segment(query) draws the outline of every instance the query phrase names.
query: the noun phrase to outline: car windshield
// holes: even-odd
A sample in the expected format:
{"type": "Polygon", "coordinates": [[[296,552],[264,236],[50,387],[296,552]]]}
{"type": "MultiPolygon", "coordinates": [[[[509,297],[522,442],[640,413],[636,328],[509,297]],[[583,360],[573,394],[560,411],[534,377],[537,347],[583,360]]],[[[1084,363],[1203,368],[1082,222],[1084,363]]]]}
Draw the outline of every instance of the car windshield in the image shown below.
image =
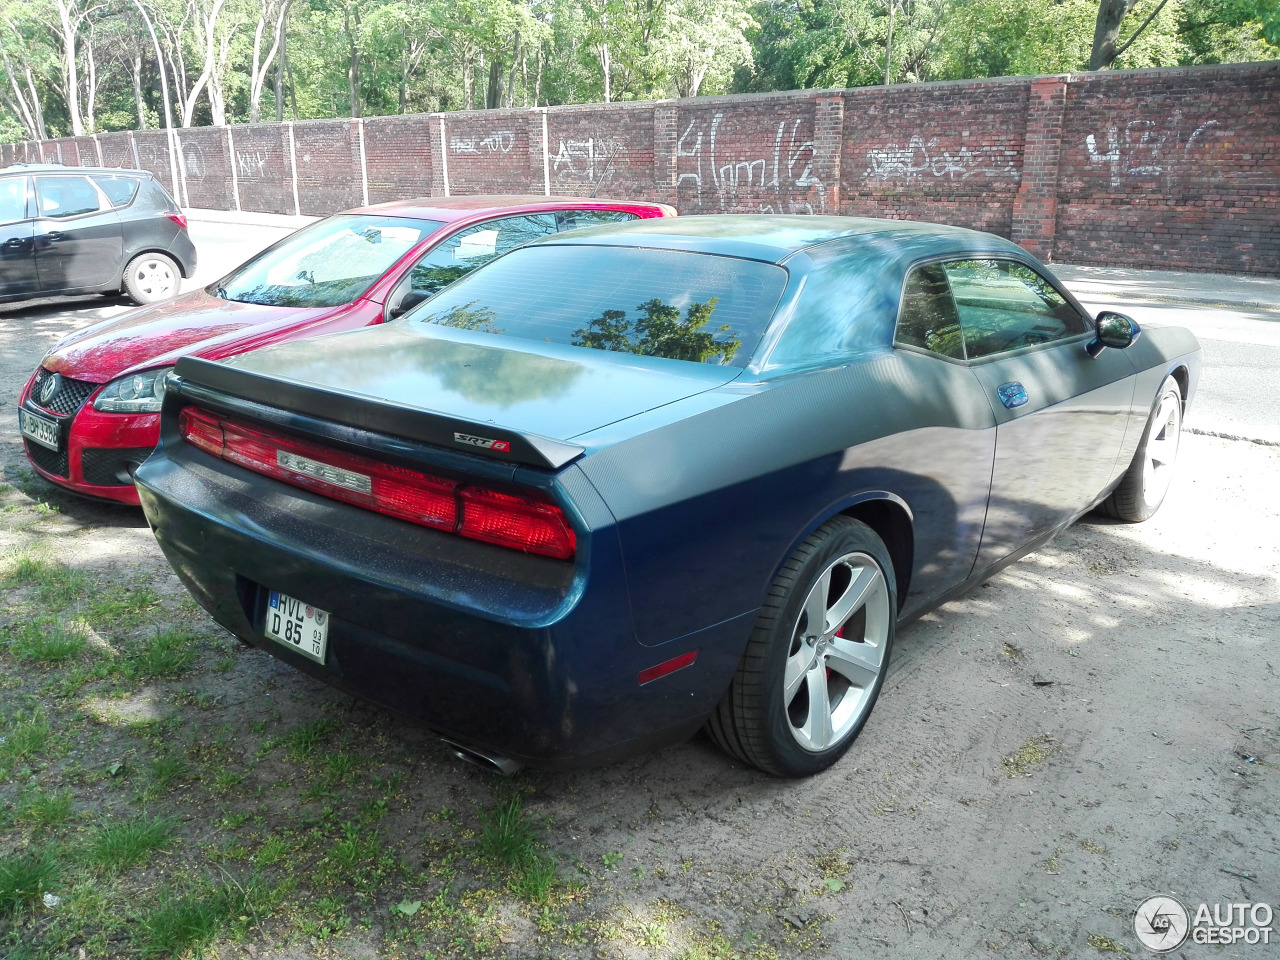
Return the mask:
{"type": "Polygon", "coordinates": [[[603,246],[568,246],[551,244],[518,249],[453,284],[406,316],[406,322],[425,323],[567,345],[712,364],[745,366],[770,319],[788,279],[785,270],[773,264],[690,252],[603,246]]]}
{"type": "Polygon", "coordinates": [[[410,249],[442,225],[438,221],[359,215],[332,216],[300,231],[233,272],[209,289],[224,299],[276,306],[311,308],[343,305],[359,298],[410,249]]]}

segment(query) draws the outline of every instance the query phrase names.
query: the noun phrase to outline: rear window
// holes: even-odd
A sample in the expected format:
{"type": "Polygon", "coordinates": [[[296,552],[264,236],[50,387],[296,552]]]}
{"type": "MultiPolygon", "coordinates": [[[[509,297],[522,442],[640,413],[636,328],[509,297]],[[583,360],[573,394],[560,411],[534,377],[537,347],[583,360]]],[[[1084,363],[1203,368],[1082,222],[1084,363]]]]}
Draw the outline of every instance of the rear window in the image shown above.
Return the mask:
{"type": "Polygon", "coordinates": [[[406,320],[573,346],[721,365],[746,366],[775,309],[787,280],[786,271],[776,265],[741,259],[680,251],[549,244],[520,249],[463,278],[406,316],[406,320]]]}
{"type": "Polygon", "coordinates": [[[130,177],[103,175],[91,178],[107,196],[114,207],[123,207],[132,201],[138,189],[138,180],[130,177]]]}

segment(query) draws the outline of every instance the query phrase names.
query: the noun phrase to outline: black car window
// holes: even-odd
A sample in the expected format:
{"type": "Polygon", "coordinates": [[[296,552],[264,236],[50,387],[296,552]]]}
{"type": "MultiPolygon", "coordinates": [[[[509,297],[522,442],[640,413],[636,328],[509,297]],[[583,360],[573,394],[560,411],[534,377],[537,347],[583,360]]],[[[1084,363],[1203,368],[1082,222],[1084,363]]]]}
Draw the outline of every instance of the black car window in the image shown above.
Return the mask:
{"type": "Polygon", "coordinates": [[[107,196],[114,207],[120,207],[128,205],[133,199],[137,192],[139,183],[137,179],[129,177],[106,175],[96,175],[91,178],[107,196]]]}
{"type": "Polygon", "coordinates": [[[406,320],[551,343],[705,363],[745,366],[767,326],[787,281],[787,271],[773,264],[690,252],[599,246],[567,246],[555,244],[523,248],[462,279],[408,315],[406,320]]]}
{"type": "Polygon", "coordinates": [[[1057,341],[1086,333],[1089,329],[1088,322],[1044,277],[1026,265],[1014,261],[993,259],[974,259],[946,262],[945,267],[962,326],[967,357],[971,360],[1025,347],[1057,341]]]}
{"type": "Polygon", "coordinates": [[[959,316],[948,284],[946,272],[940,264],[928,264],[912,270],[908,276],[904,289],[895,336],[896,343],[912,345],[952,359],[965,359],[965,351],[959,316]]]}
{"type": "Polygon", "coordinates": [[[20,221],[26,218],[26,176],[21,176],[0,178],[0,223],[8,223],[20,221]]]}
{"type": "Polygon", "coordinates": [[[636,214],[622,211],[606,210],[566,210],[555,213],[560,232],[599,224],[623,222],[639,219],[636,214]]]}
{"type": "Polygon", "coordinates": [[[446,238],[432,248],[409,272],[407,295],[419,301],[434,294],[465,274],[506,252],[531,241],[557,232],[555,214],[547,213],[497,219],[468,227],[446,238]]]}
{"type": "Polygon", "coordinates": [[[436,221],[366,215],[340,215],[326,218],[283,239],[208,289],[225,299],[268,305],[307,308],[337,306],[355,301],[416,245],[442,225],[436,221]]]}
{"type": "Polygon", "coordinates": [[[101,205],[98,192],[86,177],[80,176],[35,177],[39,215],[46,218],[61,219],[98,211],[101,205]]]}

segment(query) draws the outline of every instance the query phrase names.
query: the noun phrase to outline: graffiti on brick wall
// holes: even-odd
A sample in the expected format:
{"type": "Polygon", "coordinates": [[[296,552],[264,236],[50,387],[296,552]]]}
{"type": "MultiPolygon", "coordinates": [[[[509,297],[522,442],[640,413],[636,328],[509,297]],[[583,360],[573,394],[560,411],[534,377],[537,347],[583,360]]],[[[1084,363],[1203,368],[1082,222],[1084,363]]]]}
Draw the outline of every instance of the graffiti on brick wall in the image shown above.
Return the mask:
{"type": "Polygon", "coordinates": [[[196,144],[183,143],[180,147],[184,173],[186,177],[193,179],[203,179],[207,171],[206,162],[202,148],[196,144]]]}
{"type": "Polygon", "coordinates": [[[1231,136],[1231,132],[1223,130],[1218,120],[1210,120],[1197,126],[1184,140],[1182,133],[1182,116],[1177,110],[1167,121],[1135,120],[1127,122],[1123,127],[1112,125],[1107,128],[1105,147],[1099,145],[1098,138],[1092,133],[1085,136],[1085,144],[1091,166],[1108,168],[1112,189],[1121,189],[1130,177],[1147,179],[1156,177],[1175,178],[1179,165],[1193,161],[1195,151],[1206,146],[1211,136],[1231,136]]]}
{"type": "Polygon", "coordinates": [[[239,177],[264,179],[269,159],[268,154],[263,151],[248,151],[236,150],[236,164],[239,177]]]}
{"type": "Polygon", "coordinates": [[[500,130],[492,133],[485,137],[473,136],[455,136],[450,138],[450,151],[455,154],[487,155],[492,154],[509,154],[513,149],[515,142],[515,134],[511,131],[500,130]]]}
{"type": "MultiPolygon", "coordinates": [[[[690,121],[677,140],[678,188],[689,181],[700,199],[713,192],[722,212],[802,213],[825,213],[826,201],[822,183],[815,171],[815,145],[802,131],[804,120],[780,121],[775,128],[772,146],[743,148],[739,139],[733,138],[734,147],[725,148],[726,133],[725,114],[717,111],[708,125],[702,118],[690,121]],[[790,196],[797,189],[808,191],[809,197],[801,199],[790,196]]],[[[749,137],[750,142],[759,143],[762,138],[749,137]]]]}
{"type": "Polygon", "coordinates": [[[169,166],[168,150],[157,146],[148,140],[134,139],[139,166],[143,169],[153,171],[165,169],[169,166]]]}
{"type": "Polygon", "coordinates": [[[894,142],[866,153],[867,166],[863,175],[864,179],[902,182],[908,183],[925,180],[929,177],[951,181],[964,181],[976,176],[1018,179],[1019,171],[1011,156],[995,162],[991,154],[983,150],[975,151],[964,145],[954,152],[940,147],[937,137],[926,140],[921,135],[912,135],[904,147],[894,142]]]}
{"type": "Polygon", "coordinates": [[[627,153],[622,141],[612,136],[602,136],[579,139],[560,139],[552,163],[552,168],[558,180],[583,180],[594,183],[599,183],[613,178],[616,162],[627,153]]]}

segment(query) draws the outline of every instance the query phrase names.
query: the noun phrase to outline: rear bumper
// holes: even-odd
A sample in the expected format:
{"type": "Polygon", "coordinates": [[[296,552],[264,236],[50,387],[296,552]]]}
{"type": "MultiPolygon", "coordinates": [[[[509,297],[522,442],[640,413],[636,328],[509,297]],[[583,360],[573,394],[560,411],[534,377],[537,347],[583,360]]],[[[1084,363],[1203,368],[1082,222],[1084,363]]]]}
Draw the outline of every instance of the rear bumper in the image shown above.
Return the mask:
{"type": "Polygon", "coordinates": [[[136,474],[142,506],[168,560],[200,605],[233,634],[333,686],[411,717],[458,743],[540,767],[575,767],[595,764],[685,738],[701,724],[729,683],[751,625],[742,618],[657,647],[643,647],[635,639],[616,532],[612,525],[580,533],[579,557],[572,565],[473,542],[310,495],[185,448],[176,462],[163,449],[136,474]],[[320,665],[262,636],[261,625],[269,590],[278,590],[330,613],[326,662],[320,665]],[[639,672],[694,649],[700,651],[694,664],[641,687],[639,672]]]}
{"type": "Polygon", "coordinates": [[[179,229],[170,244],[169,251],[178,262],[184,279],[189,279],[194,275],[198,262],[197,251],[186,230],[179,229]]]}

